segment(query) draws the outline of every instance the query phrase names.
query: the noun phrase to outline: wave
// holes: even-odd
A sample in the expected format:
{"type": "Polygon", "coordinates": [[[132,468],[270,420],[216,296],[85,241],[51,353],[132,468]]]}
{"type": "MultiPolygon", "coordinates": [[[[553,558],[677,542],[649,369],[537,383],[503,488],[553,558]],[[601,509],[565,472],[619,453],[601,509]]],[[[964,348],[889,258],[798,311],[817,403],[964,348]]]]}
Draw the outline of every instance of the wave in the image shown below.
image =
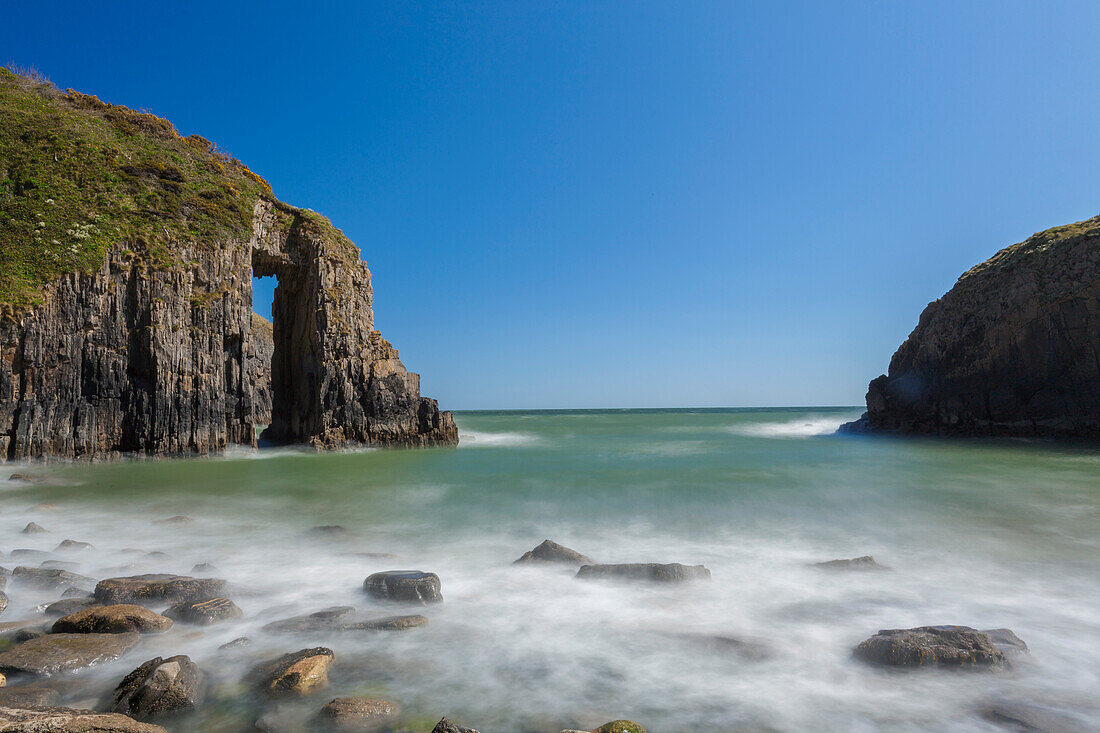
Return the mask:
{"type": "Polygon", "coordinates": [[[539,437],[531,433],[515,432],[484,432],[468,430],[460,433],[459,438],[459,447],[464,448],[489,447],[505,447],[527,445],[531,445],[539,442],[539,437]]]}
{"type": "Polygon", "coordinates": [[[788,439],[827,435],[835,433],[840,426],[852,418],[847,417],[823,416],[808,416],[782,422],[747,423],[728,426],[727,430],[735,434],[751,437],[788,439]]]}

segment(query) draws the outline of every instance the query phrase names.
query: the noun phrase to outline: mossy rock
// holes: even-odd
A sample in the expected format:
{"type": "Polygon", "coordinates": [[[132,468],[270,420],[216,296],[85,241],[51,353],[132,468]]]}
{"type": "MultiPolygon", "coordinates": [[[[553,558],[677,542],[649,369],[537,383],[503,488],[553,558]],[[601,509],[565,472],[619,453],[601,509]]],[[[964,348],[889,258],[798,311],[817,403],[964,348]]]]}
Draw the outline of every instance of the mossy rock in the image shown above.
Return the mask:
{"type": "Polygon", "coordinates": [[[622,720],[616,720],[605,724],[596,729],[592,733],[647,733],[646,729],[641,725],[632,721],[622,720]]]}

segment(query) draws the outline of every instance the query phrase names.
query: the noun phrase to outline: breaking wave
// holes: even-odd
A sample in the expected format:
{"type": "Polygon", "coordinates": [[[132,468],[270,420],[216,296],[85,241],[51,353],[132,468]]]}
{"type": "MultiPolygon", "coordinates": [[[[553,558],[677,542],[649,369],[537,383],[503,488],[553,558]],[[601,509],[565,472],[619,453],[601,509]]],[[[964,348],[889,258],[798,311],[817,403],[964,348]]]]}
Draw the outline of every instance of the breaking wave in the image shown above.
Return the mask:
{"type": "Polygon", "coordinates": [[[491,447],[502,447],[526,445],[531,445],[539,442],[539,437],[531,433],[515,432],[492,432],[464,431],[459,434],[459,447],[464,448],[491,447]]]}
{"type": "Polygon", "coordinates": [[[849,421],[849,417],[825,416],[807,416],[783,422],[774,422],[739,424],[732,425],[727,428],[730,432],[740,435],[751,437],[774,438],[785,439],[809,437],[833,434],[843,424],[849,421]]]}

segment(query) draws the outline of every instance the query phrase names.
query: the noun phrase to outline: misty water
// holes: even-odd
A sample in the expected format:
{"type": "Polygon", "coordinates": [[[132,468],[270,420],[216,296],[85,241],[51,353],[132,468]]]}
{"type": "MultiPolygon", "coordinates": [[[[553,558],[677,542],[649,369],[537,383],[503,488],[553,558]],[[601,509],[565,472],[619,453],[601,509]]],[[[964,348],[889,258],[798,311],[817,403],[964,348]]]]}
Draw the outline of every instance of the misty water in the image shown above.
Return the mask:
{"type": "MultiPolygon", "coordinates": [[[[96,578],[156,571],[188,573],[195,563],[212,563],[245,618],[199,629],[178,624],[166,634],[148,637],[122,660],[78,674],[85,684],[61,686],[64,704],[94,705],[127,672],[154,655],[189,654],[215,681],[207,708],[199,717],[164,723],[172,730],[248,730],[265,705],[252,699],[238,680],[256,661],[317,644],[334,649],[336,661],[327,690],[276,711],[292,725],[335,696],[370,694],[401,702],[411,730],[427,731],[444,714],[485,733],[556,732],[624,717],[642,722],[651,732],[1000,730],[981,713],[999,701],[1032,701],[1076,714],[1085,728],[1100,728],[1094,694],[1100,687],[1100,453],[1039,443],[867,438],[832,434],[855,409],[460,412],[460,448],[315,454],[288,450],[237,451],[225,458],[20,467],[48,478],[42,485],[0,481],[1,540],[7,567],[43,561],[9,556],[17,548],[51,551],[64,538],[90,542],[96,549],[55,558],[80,563],[77,572],[96,578]],[[877,630],[933,624],[1012,628],[1031,648],[1005,672],[899,672],[866,667],[851,659],[851,647],[877,630]],[[711,581],[671,587],[575,580],[570,569],[512,566],[512,561],[547,537],[604,562],[676,562],[707,565],[711,581]],[[404,632],[330,632],[281,637],[260,630],[269,621],[337,605],[355,606],[363,617],[422,612],[431,624],[404,632]],[[439,573],[445,603],[417,610],[369,600],[362,591],[363,579],[375,571],[413,568],[439,573]],[[870,554],[890,572],[827,572],[811,563],[870,554]],[[307,533],[315,525],[342,525],[348,533],[318,536],[307,533]],[[241,635],[253,639],[249,646],[221,651],[218,646],[241,635]],[[182,513],[194,522],[161,525],[153,521],[182,513]],[[51,533],[19,534],[29,520],[51,533]],[[710,642],[715,635],[745,643],[710,642]]],[[[10,604],[0,621],[42,624],[33,607],[59,595],[9,585],[10,604]]]]}

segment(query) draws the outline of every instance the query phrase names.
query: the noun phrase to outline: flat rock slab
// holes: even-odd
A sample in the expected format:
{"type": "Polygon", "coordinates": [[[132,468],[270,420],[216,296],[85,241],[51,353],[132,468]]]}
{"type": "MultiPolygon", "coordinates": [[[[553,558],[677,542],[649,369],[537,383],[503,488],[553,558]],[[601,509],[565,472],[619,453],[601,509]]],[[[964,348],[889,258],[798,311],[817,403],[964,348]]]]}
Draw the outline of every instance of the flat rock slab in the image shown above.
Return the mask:
{"type": "Polygon", "coordinates": [[[119,659],[138,644],[141,635],[131,632],[115,634],[51,634],[26,641],[0,654],[0,672],[6,675],[19,674],[38,676],[49,676],[72,671],[119,659]]]}
{"type": "Polygon", "coordinates": [[[101,605],[93,598],[67,598],[47,604],[43,608],[43,612],[46,616],[53,617],[59,617],[66,616],[91,607],[101,605]]]}
{"type": "Polygon", "coordinates": [[[328,684],[328,672],[334,661],[334,654],[330,648],[316,647],[297,651],[259,665],[252,670],[249,677],[260,692],[274,696],[306,695],[328,684]]]}
{"type": "Polygon", "coordinates": [[[377,598],[398,601],[425,604],[442,602],[440,579],[436,574],[417,570],[399,570],[375,573],[365,579],[364,588],[368,595],[377,598]]]}
{"type": "Polygon", "coordinates": [[[40,706],[51,706],[60,701],[60,694],[56,689],[34,685],[22,685],[15,687],[0,687],[0,707],[7,707],[20,708],[40,706]]]}
{"type": "Polygon", "coordinates": [[[283,634],[340,631],[399,631],[427,625],[429,620],[421,615],[405,615],[356,620],[347,618],[356,610],[351,607],[333,607],[310,614],[278,620],[265,625],[262,630],[269,633],[283,634]]]}
{"type": "Polygon", "coordinates": [[[163,615],[169,618],[185,623],[197,625],[211,625],[225,620],[236,619],[243,617],[243,611],[229,599],[217,597],[198,601],[182,601],[166,609],[163,615]]]}
{"type": "Polygon", "coordinates": [[[54,707],[42,707],[27,709],[0,707],[0,732],[5,733],[168,733],[162,726],[139,722],[127,716],[114,713],[99,713],[89,710],[54,707]]]}
{"type": "Polygon", "coordinates": [[[849,559],[838,559],[829,561],[814,563],[814,567],[826,570],[836,570],[871,571],[888,570],[889,568],[879,564],[875,560],[873,556],[868,555],[849,559]]]}
{"type": "Polygon", "coordinates": [[[907,629],[882,630],[858,645],[853,652],[856,658],[870,664],[899,667],[923,667],[927,666],[993,668],[1007,666],[1007,659],[988,634],[966,626],[928,626],[907,629]]]}
{"type": "Polygon", "coordinates": [[[596,565],[595,561],[588,557],[576,551],[547,539],[536,547],[515,560],[513,564],[547,564],[584,565],[596,565]]]}
{"type": "Polygon", "coordinates": [[[94,579],[74,573],[64,569],[52,568],[38,568],[21,566],[14,568],[12,575],[12,584],[18,584],[43,590],[50,590],[58,588],[72,586],[91,589],[95,584],[94,579]]]}
{"type": "Polygon", "coordinates": [[[141,606],[132,604],[115,604],[117,605],[93,606],[62,617],[55,621],[51,629],[51,633],[98,633],[113,634],[130,632],[151,633],[159,633],[167,631],[174,624],[171,619],[153,612],[141,606]]]}
{"type": "Polygon", "coordinates": [[[334,698],[322,708],[317,715],[318,722],[327,729],[336,731],[359,732],[390,730],[398,721],[401,710],[400,704],[386,700],[361,697],[334,698]]]}
{"type": "Polygon", "coordinates": [[[630,564],[599,564],[582,566],[576,575],[577,579],[602,579],[640,581],[675,584],[704,580],[709,580],[711,576],[710,571],[702,565],[688,566],[677,563],[666,564],[650,563],[632,563],[630,564]]]}
{"type": "Polygon", "coordinates": [[[145,720],[165,714],[191,710],[201,705],[206,693],[206,677],[187,655],[179,655],[166,659],[157,657],[144,663],[125,677],[119,684],[113,694],[111,707],[116,712],[145,720]]]}
{"type": "Polygon", "coordinates": [[[95,598],[103,603],[149,602],[158,601],[197,601],[217,597],[225,587],[227,581],[216,578],[197,578],[186,576],[163,574],[148,574],[134,576],[110,578],[100,581],[95,587],[95,598]]]}

